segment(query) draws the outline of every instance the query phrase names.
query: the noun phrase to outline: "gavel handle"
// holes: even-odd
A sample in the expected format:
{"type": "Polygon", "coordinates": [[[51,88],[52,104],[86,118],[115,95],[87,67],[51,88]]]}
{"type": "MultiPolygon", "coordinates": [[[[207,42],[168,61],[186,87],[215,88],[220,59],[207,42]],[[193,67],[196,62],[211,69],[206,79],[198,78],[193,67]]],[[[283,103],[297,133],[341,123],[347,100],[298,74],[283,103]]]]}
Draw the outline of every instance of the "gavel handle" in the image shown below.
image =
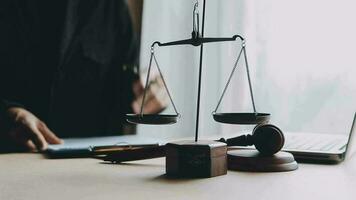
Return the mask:
{"type": "Polygon", "coordinates": [[[226,138],[222,138],[216,141],[222,142],[227,144],[227,146],[248,146],[253,145],[253,136],[251,135],[241,135],[236,137],[225,139],[226,138]]]}

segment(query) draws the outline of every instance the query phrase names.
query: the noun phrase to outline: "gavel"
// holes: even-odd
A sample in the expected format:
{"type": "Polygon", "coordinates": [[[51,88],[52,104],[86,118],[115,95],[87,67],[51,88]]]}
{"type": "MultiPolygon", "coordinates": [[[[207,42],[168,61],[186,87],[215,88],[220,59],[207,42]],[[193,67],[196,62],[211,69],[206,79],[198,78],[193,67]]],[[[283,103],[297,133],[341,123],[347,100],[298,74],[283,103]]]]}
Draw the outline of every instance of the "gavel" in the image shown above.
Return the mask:
{"type": "MultiPolygon", "coordinates": [[[[254,145],[257,150],[263,155],[267,156],[271,156],[281,150],[284,144],[285,140],[283,133],[279,128],[271,124],[261,124],[256,126],[253,130],[252,134],[244,135],[239,136],[227,139],[222,138],[216,141],[222,142],[227,144],[227,146],[249,146],[254,145]]],[[[104,157],[102,152],[96,152],[94,149],[93,153],[94,157],[102,159],[105,161],[108,161],[117,163],[129,161],[148,159],[162,157],[166,156],[166,150],[165,145],[156,145],[158,146],[153,146],[138,148],[127,148],[123,150],[115,151],[116,150],[105,152],[104,157]]]]}
{"type": "Polygon", "coordinates": [[[216,141],[218,141],[223,142],[227,144],[227,146],[249,146],[254,145],[257,150],[262,154],[268,156],[270,156],[276,153],[281,150],[284,145],[285,141],[285,139],[282,131],[277,127],[271,124],[262,124],[256,126],[253,131],[252,134],[238,136],[233,138],[227,139],[222,138],[216,141]]]}

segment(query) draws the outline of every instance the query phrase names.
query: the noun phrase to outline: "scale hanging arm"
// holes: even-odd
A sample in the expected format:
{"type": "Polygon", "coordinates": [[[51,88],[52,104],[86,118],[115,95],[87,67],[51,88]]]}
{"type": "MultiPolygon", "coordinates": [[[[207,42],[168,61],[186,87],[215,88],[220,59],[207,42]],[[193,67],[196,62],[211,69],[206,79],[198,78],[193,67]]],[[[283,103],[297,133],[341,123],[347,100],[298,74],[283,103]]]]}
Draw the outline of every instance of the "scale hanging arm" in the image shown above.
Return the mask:
{"type": "Polygon", "coordinates": [[[157,124],[155,125],[164,124],[172,124],[177,122],[177,120],[180,116],[174,103],[172,97],[168,88],[157,60],[156,58],[154,49],[155,43],[151,45],[151,52],[147,75],[146,80],[143,97],[142,100],[141,104],[140,113],[138,114],[126,114],[126,118],[128,122],[138,124],[157,124]],[[153,62],[154,62],[157,68],[164,87],[173,106],[173,108],[175,112],[175,114],[144,114],[144,109],[145,101],[147,97],[146,95],[148,91],[151,71],[152,66],[153,62]]]}
{"type": "Polygon", "coordinates": [[[175,112],[177,116],[180,116],[175,105],[171,95],[169,91],[165,80],[159,65],[155,55],[154,46],[156,42],[151,45],[151,52],[149,64],[148,71],[146,79],[146,85],[145,83],[144,93],[141,105],[140,114],[142,116],[143,116],[144,110],[144,105],[146,97],[147,89],[148,89],[149,81],[152,65],[152,61],[154,61],[158,70],[160,76],[163,83],[165,89],[172,104],[175,112]]]}
{"type": "Polygon", "coordinates": [[[154,51],[152,48],[151,58],[152,56],[158,70],[159,74],[161,78],[166,91],[171,102],[175,112],[178,117],[181,115],[179,114],[175,105],[172,97],[169,90],[165,80],[162,72],[155,55],[154,52],[154,51]]]}
{"type": "Polygon", "coordinates": [[[226,83],[224,88],[223,91],[222,95],[221,95],[217,105],[214,111],[213,110],[213,114],[216,113],[222,101],[223,97],[224,97],[228,87],[229,86],[234,73],[235,73],[236,69],[237,69],[237,65],[243,52],[243,49],[241,49],[236,60],[233,68],[231,73],[230,73],[227,83],[226,83]]]}
{"type": "MultiPolygon", "coordinates": [[[[244,58],[247,76],[248,80],[250,96],[252,102],[254,113],[257,113],[256,109],[255,104],[252,86],[250,75],[248,62],[247,57],[245,40],[241,37],[242,42],[240,51],[239,52],[238,56],[234,64],[234,66],[230,74],[227,82],[225,86],[222,94],[215,109],[213,113],[216,113],[226,92],[227,89],[230,84],[232,78],[237,68],[239,60],[240,60],[242,53],[244,56],[244,58]]],[[[234,38],[236,36],[235,34],[234,38]]]]}
{"type": "Polygon", "coordinates": [[[257,114],[257,110],[256,109],[254,97],[253,92],[251,80],[250,75],[248,62],[247,57],[246,48],[245,44],[243,44],[243,48],[242,48],[244,56],[245,64],[247,75],[249,86],[250,93],[250,97],[252,102],[254,113],[257,114]]]}
{"type": "Polygon", "coordinates": [[[256,109],[255,103],[252,86],[250,75],[249,67],[247,57],[245,40],[241,37],[242,42],[240,52],[239,50],[238,56],[234,64],[234,66],[230,74],[228,79],[221,96],[215,109],[212,114],[213,114],[214,120],[221,123],[236,124],[257,124],[266,123],[268,122],[270,118],[270,114],[266,113],[258,113],[256,109]],[[243,58],[245,62],[246,72],[248,83],[250,96],[253,108],[253,113],[217,113],[217,111],[227,90],[227,89],[236,70],[238,65],[238,63],[242,55],[243,53],[243,58]]]}

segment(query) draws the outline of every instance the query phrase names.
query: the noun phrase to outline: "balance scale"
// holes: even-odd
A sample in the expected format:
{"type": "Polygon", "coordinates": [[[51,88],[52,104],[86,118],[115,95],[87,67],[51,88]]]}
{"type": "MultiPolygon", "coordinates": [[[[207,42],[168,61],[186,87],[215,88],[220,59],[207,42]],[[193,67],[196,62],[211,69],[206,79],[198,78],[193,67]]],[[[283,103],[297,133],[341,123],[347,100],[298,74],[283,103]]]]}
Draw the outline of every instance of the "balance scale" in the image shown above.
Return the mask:
{"type": "Polygon", "coordinates": [[[164,43],[156,41],[151,45],[151,51],[143,98],[139,114],[126,114],[127,122],[137,124],[163,125],[176,123],[180,117],[171,95],[169,91],[155,54],[155,47],[161,47],[185,45],[190,45],[194,47],[200,47],[200,55],[196,120],[195,140],[179,141],[166,144],[166,172],[168,176],[177,177],[212,177],[227,174],[227,168],[232,170],[253,171],[289,171],[297,169],[297,165],[292,154],[285,152],[279,152],[273,155],[264,155],[255,150],[240,149],[228,152],[227,144],[221,141],[198,140],[199,117],[200,105],[202,68],[204,44],[211,43],[234,41],[240,41],[240,50],[229,77],[215,109],[212,114],[215,121],[222,123],[239,125],[266,124],[270,121],[270,113],[259,113],[256,109],[253,93],[246,50],[246,39],[239,35],[235,35],[231,37],[204,37],[205,12],[206,0],[203,0],[203,13],[201,35],[199,31],[199,20],[198,1],[194,4],[193,15],[193,29],[191,38],[164,43]],[[237,67],[239,61],[242,56],[245,64],[248,81],[250,97],[253,107],[253,112],[249,113],[218,112],[219,107],[237,67]],[[144,104],[149,83],[150,75],[153,62],[155,63],[164,86],[175,112],[174,114],[144,114],[144,104]]]}

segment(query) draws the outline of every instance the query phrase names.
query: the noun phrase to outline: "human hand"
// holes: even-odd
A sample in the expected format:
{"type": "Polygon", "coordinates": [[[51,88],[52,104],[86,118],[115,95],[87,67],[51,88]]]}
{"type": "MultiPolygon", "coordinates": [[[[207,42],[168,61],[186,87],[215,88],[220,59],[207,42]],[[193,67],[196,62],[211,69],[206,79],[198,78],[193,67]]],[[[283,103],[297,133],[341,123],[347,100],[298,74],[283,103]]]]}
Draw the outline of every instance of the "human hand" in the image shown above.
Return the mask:
{"type": "Polygon", "coordinates": [[[8,134],[15,142],[21,146],[27,147],[31,151],[37,151],[35,150],[41,151],[46,150],[49,144],[59,144],[63,141],[57,137],[47,126],[47,125],[30,112],[22,108],[16,107],[11,107],[7,111],[10,121],[13,125],[8,134]]]}

